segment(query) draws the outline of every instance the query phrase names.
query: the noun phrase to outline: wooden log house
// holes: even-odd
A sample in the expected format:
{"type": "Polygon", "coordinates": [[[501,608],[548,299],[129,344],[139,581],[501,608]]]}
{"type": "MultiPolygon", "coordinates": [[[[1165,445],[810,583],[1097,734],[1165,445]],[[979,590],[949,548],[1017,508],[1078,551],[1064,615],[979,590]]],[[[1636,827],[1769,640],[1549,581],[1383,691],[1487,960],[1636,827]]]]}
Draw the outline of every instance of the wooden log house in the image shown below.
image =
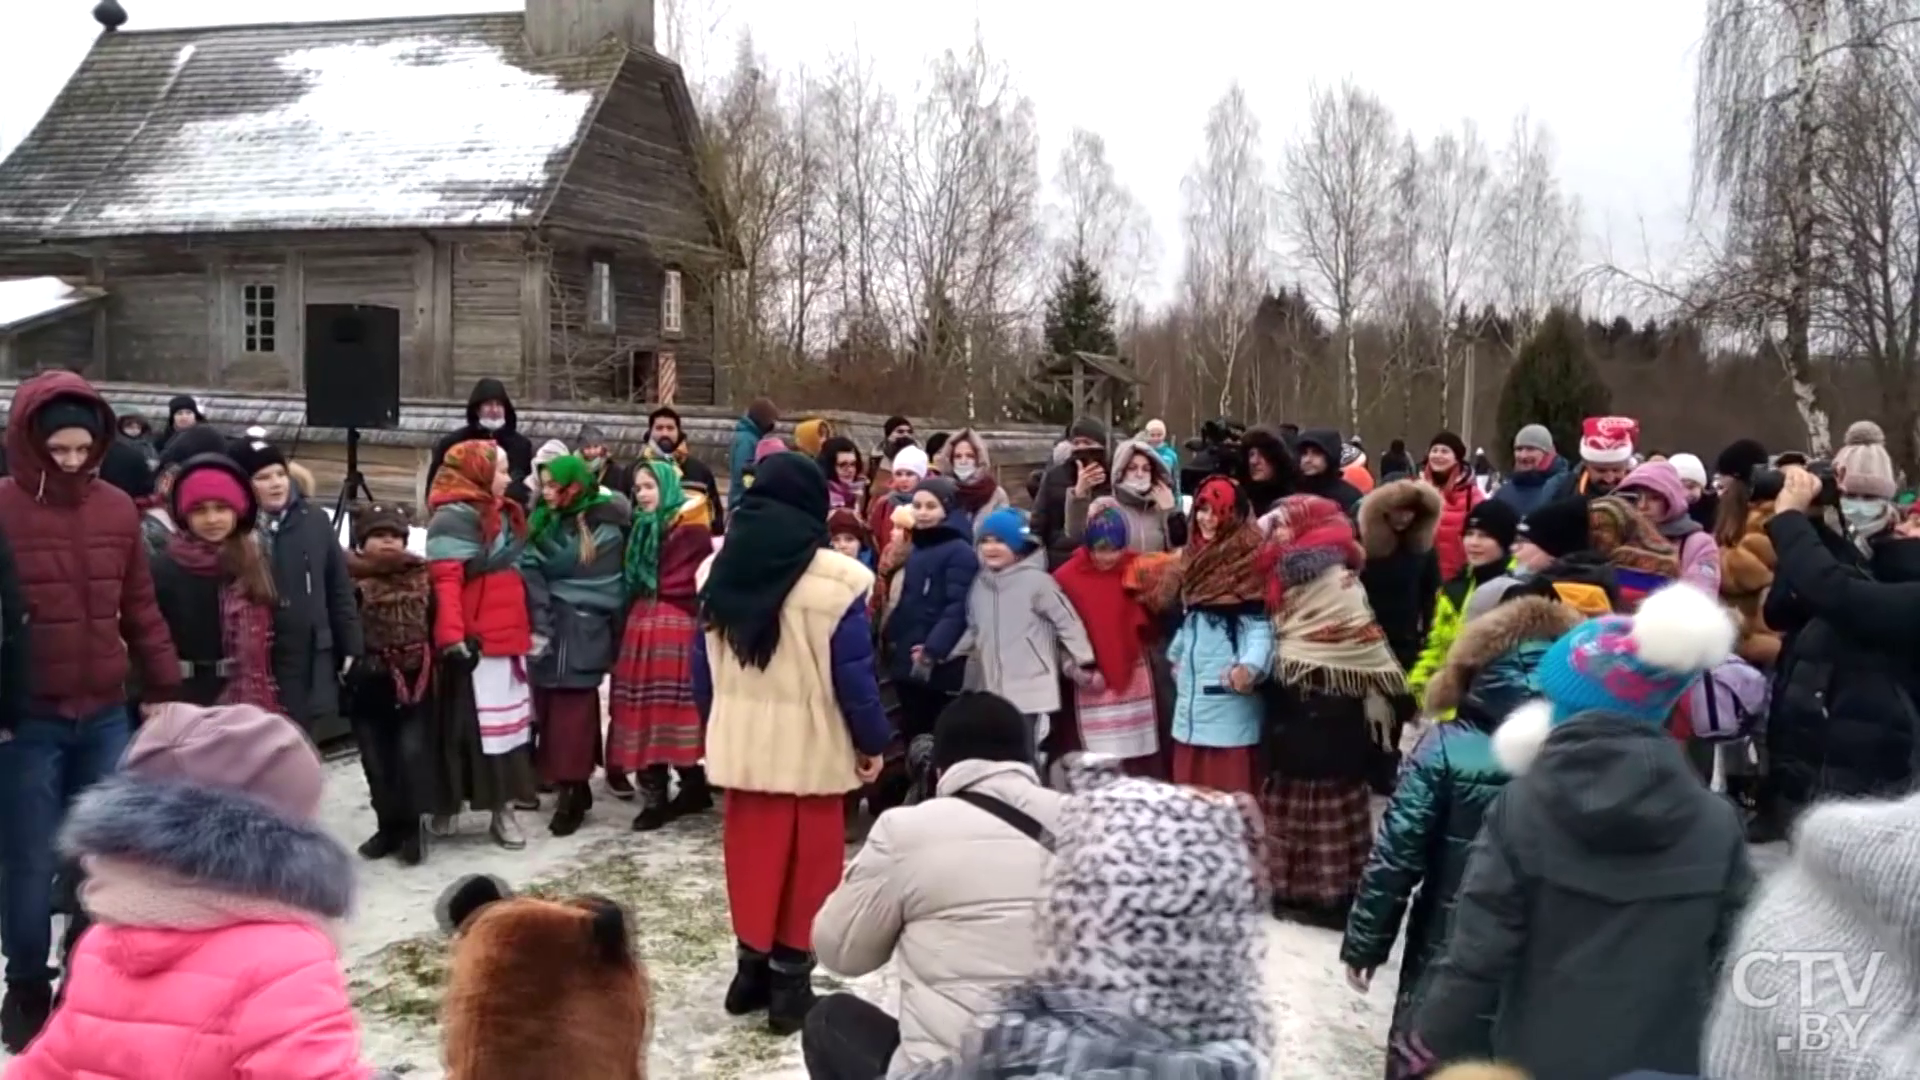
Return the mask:
{"type": "Polygon", "coordinates": [[[37,312],[0,356],[0,379],[66,366],[101,382],[301,393],[306,304],[367,302],[400,309],[403,395],[461,401],[476,378],[497,376],[526,400],[715,402],[712,307],[698,284],[736,261],[696,168],[697,120],[680,67],[653,49],[653,0],[527,0],[522,12],[344,22],[146,30],[122,28],[128,14],[108,1],[95,10],[104,32],[46,115],[0,167],[0,278],[55,278],[88,298],[37,312]]]}

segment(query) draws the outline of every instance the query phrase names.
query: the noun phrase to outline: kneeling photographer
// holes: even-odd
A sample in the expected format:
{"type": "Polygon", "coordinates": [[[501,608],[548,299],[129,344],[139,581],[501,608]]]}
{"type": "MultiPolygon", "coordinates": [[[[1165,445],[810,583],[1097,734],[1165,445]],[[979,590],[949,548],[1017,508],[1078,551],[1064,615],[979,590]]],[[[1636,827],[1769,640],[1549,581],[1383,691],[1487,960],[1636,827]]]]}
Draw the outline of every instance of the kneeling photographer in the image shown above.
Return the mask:
{"type": "Polygon", "coordinates": [[[1911,788],[1920,716],[1914,704],[1920,697],[1920,527],[1880,521],[1866,503],[1879,499],[1875,470],[1852,467],[1844,457],[1832,469],[1819,464],[1756,471],[1753,483],[1756,500],[1778,487],[1774,515],[1765,528],[1777,555],[1774,581],[1764,609],[1767,624],[1785,634],[1767,726],[1769,765],[1767,810],[1781,829],[1818,798],[1897,795],[1911,788]]]}

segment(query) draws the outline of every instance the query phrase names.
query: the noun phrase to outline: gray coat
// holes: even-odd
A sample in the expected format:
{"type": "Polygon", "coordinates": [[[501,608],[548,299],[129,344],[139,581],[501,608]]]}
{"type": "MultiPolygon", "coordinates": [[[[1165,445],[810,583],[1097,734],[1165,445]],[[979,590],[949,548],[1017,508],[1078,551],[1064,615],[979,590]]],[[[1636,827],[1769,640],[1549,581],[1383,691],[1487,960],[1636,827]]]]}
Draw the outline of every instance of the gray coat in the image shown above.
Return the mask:
{"type": "MultiPolygon", "coordinates": [[[[1443,1062],[1492,1057],[1549,1080],[1607,1080],[1638,1068],[1691,1076],[1699,1073],[1703,1031],[1717,975],[1752,879],[1741,823],[1732,804],[1702,786],[1677,744],[1660,725],[1595,710],[1554,725],[1537,759],[1493,802],[1470,849],[1443,955],[1420,988],[1412,1027],[1443,1062]]],[[[1509,729],[1523,720],[1508,719],[1493,741],[1498,755],[1509,729]]]]}
{"type": "Polygon", "coordinates": [[[361,625],[343,550],[323,511],[297,492],[285,512],[271,524],[263,514],[261,533],[268,543],[278,602],[274,624],[273,669],[281,703],[289,716],[312,732],[317,725],[339,714],[338,672],[342,660],[359,657],[364,651],[361,625]]]}
{"type": "Polygon", "coordinates": [[[1092,666],[1094,655],[1082,621],[1047,570],[1046,551],[1037,545],[1023,559],[997,572],[982,565],[969,591],[967,628],[954,654],[967,656],[965,688],[995,692],[1029,715],[1051,713],[1061,709],[1059,655],[1063,650],[1077,667],[1092,666]]]}
{"type": "Polygon", "coordinates": [[[626,611],[623,575],[624,548],[632,517],[623,500],[615,499],[586,511],[585,520],[595,539],[594,558],[582,565],[580,536],[576,518],[566,518],[543,540],[530,540],[521,561],[532,630],[537,638],[545,638],[546,648],[533,656],[529,668],[530,684],[545,689],[596,689],[611,671],[618,652],[626,611]]]}

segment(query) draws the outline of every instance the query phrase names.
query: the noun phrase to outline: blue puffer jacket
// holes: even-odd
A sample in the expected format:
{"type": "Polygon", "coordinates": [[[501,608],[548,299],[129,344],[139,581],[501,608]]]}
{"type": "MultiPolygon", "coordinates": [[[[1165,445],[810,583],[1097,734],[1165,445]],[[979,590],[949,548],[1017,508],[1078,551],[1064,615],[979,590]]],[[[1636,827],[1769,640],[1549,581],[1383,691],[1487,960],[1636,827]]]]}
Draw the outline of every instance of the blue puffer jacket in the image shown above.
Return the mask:
{"type": "Polygon", "coordinates": [[[1467,855],[1485,813],[1510,778],[1493,757],[1491,734],[1504,718],[1536,695],[1532,675],[1551,643],[1582,620],[1574,608],[1537,596],[1507,602],[1464,626],[1449,651],[1445,665],[1428,686],[1428,709],[1456,708],[1453,720],[1435,724],[1420,740],[1402,772],[1359,885],[1341,949],[1342,964],[1352,968],[1373,969],[1386,962],[1405,916],[1407,936],[1392,1024],[1396,1035],[1410,1016],[1424,972],[1443,947],[1448,919],[1465,871],[1467,855]]]}
{"type": "Polygon", "coordinates": [[[955,510],[937,527],[915,530],[910,537],[912,549],[901,572],[904,576],[899,602],[886,623],[886,639],[891,651],[891,673],[894,678],[909,678],[912,667],[911,649],[922,645],[928,658],[937,664],[950,659],[966,628],[968,596],[979,566],[972,542],[972,521],[963,513],[955,510]]]}
{"type": "Polygon", "coordinates": [[[1549,500],[1550,493],[1558,488],[1557,479],[1573,468],[1566,458],[1556,456],[1547,468],[1539,470],[1518,471],[1508,476],[1491,498],[1509,505],[1522,518],[1549,500]]]}
{"type": "Polygon", "coordinates": [[[1244,609],[1187,609],[1169,646],[1168,657],[1174,672],[1176,695],[1172,725],[1173,739],[1190,746],[1224,748],[1259,745],[1264,699],[1256,694],[1237,694],[1225,689],[1225,673],[1236,664],[1248,668],[1260,682],[1271,668],[1274,643],[1272,624],[1259,604],[1249,604],[1244,609]]]}

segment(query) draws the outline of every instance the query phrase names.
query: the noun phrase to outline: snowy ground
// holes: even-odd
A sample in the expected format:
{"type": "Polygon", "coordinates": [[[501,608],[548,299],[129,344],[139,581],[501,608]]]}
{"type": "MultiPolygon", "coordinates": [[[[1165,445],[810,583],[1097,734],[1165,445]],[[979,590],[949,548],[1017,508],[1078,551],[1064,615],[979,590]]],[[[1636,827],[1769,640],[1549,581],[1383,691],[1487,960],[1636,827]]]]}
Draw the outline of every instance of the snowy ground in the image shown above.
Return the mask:
{"type": "MultiPolygon", "coordinates": [[[[409,1067],[409,1077],[440,1078],[435,1015],[443,973],[444,943],[435,930],[432,907],[443,886],[466,872],[492,872],[519,886],[602,893],[624,901],[632,912],[655,986],[656,1025],[650,1069],[657,1076],[804,1080],[797,1039],[777,1040],[763,1034],[756,1022],[725,1017],[718,1004],[732,970],[732,942],[721,875],[717,815],[644,836],[628,831],[633,809],[600,793],[588,826],[571,839],[555,840],[544,829],[545,815],[525,815],[530,842],[525,852],[501,852],[486,839],[484,817],[468,816],[462,837],[437,847],[426,866],[406,870],[389,861],[365,867],[360,903],[344,948],[371,1064],[409,1067]]],[[[1344,1080],[1377,1076],[1394,986],[1391,969],[1385,971],[1365,998],[1347,988],[1337,962],[1336,934],[1277,923],[1270,924],[1269,991],[1279,1035],[1274,1076],[1344,1080]]],[[[334,763],[325,820],[346,842],[355,843],[373,826],[356,764],[334,763]]],[[[888,972],[844,986],[892,1008],[893,986],[888,972]]],[[[822,990],[842,984],[822,974],[822,990]]]]}

